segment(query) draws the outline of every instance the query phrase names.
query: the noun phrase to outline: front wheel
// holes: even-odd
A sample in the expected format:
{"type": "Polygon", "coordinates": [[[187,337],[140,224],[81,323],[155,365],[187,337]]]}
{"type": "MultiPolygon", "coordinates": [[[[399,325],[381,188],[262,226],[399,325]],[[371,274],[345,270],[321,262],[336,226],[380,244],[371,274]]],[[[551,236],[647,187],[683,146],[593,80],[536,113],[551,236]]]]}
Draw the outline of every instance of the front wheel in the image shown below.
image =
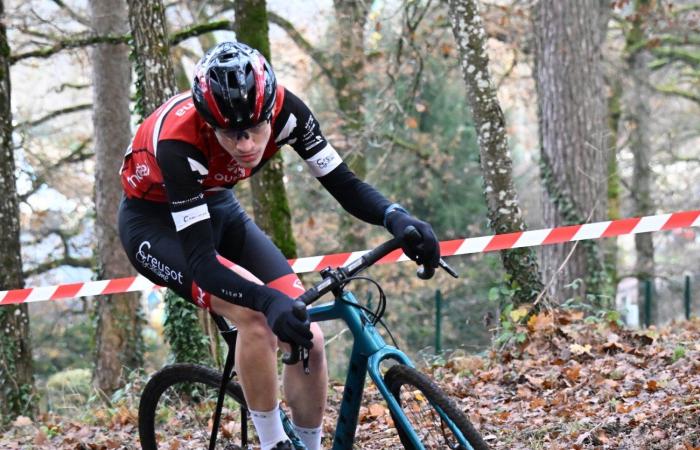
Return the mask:
{"type": "MultiPolygon", "coordinates": [[[[143,391],[139,406],[139,432],[142,450],[174,449],[208,449],[211,432],[213,414],[215,410],[222,377],[221,373],[205,367],[191,364],[174,364],[161,369],[150,379],[143,391]]],[[[221,417],[216,449],[240,449],[252,430],[251,421],[241,420],[247,413],[246,405],[240,385],[234,382],[228,382],[226,389],[226,395],[221,417]]]]}
{"type": "Polygon", "coordinates": [[[412,430],[405,430],[399,420],[392,414],[399,437],[405,449],[416,450],[415,446],[411,443],[408,433],[416,433],[426,449],[436,449],[480,450],[489,448],[465,415],[449,397],[428,377],[414,368],[401,364],[390,367],[384,377],[386,385],[399,404],[410,423],[412,430]]]}

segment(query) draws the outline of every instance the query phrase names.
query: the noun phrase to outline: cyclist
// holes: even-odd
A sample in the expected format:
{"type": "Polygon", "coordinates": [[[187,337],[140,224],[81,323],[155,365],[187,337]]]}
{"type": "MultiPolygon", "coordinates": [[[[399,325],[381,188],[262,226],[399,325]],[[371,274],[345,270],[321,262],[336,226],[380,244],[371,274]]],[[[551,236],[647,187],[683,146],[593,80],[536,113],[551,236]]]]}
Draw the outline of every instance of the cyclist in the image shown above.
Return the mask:
{"type": "Polygon", "coordinates": [[[382,225],[404,242],[402,231],[411,224],[423,234],[421,242],[401,245],[406,253],[417,262],[437,268],[440,248],[430,225],[411,216],[400,205],[390,202],[369,184],[359,180],[325,139],[313,114],[299,98],[277,83],[272,67],[258,51],[240,42],[224,42],[207,51],[196,66],[191,90],[172,97],[156,110],[139,127],[127,152],[120,173],[124,194],[118,217],[120,238],[131,263],[144,276],[202,307],[228,318],[239,330],[236,353],[236,368],[263,450],[292,448],[278,415],[276,354],[279,342],[297,344],[309,349],[311,374],[306,376],[299,365],[284,368],[283,383],[285,396],[292,412],[292,422],[309,449],[320,449],[322,415],[325,407],[327,377],[323,337],[319,327],[294,314],[294,298],[305,290],[282,254],[241,208],[231,188],[239,181],[253,175],[285,144],[292,146],[324,188],[352,215],[371,224],[382,225]],[[222,257],[244,268],[243,276],[225,267],[222,257]]]}

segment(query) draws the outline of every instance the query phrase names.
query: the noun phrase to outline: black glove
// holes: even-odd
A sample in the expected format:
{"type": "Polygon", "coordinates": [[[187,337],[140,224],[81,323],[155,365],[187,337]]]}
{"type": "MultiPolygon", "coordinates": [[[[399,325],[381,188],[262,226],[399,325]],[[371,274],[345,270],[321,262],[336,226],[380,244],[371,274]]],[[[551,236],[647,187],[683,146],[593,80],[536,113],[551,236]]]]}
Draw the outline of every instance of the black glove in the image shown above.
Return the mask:
{"type": "Polygon", "coordinates": [[[387,213],[385,217],[386,228],[397,238],[401,241],[401,246],[405,254],[411,259],[422,265],[431,268],[437,268],[440,260],[440,253],[439,242],[431,227],[428,223],[422,221],[399,209],[396,209],[387,213]],[[405,231],[408,226],[412,226],[416,228],[421,235],[421,239],[414,242],[405,235],[405,231]]]}
{"type": "Polygon", "coordinates": [[[262,286],[260,294],[264,296],[261,308],[260,309],[266,317],[269,326],[278,338],[284,342],[291,344],[297,344],[310,350],[313,346],[312,340],[313,334],[310,330],[310,323],[304,303],[293,299],[278,290],[262,286]]]}

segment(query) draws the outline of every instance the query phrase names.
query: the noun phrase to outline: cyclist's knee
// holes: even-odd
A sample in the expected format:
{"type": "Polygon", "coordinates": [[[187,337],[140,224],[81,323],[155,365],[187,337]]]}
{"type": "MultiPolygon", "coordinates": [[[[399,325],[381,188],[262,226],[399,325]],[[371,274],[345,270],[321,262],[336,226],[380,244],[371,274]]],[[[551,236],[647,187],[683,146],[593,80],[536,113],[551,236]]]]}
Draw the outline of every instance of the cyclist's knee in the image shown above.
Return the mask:
{"type": "Polygon", "coordinates": [[[314,359],[321,358],[325,358],[325,354],[324,350],[325,346],[325,341],[323,333],[321,327],[315,322],[311,324],[311,330],[313,334],[313,338],[312,341],[314,345],[309,355],[314,359]]]}
{"type": "Polygon", "coordinates": [[[223,316],[231,322],[239,331],[239,336],[257,340],[261,342],[269,341],[273,347],[276,346],[276,340],[274,335],[268,326],[264,314],[242,306],[235,305],[217,297],[212,296],[211,302],[213,311],[223,316]]]}

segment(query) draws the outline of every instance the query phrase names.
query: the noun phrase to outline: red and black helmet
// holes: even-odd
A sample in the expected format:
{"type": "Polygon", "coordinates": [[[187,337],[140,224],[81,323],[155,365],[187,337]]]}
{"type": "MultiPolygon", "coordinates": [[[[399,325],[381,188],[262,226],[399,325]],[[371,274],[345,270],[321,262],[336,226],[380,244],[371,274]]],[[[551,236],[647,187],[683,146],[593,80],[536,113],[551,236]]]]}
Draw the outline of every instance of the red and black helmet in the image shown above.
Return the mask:
{"type": "Polygon", "coordinates": [[[192,96],[195,107],[202,117],[211,125],[217,128],[242,130],[271,119],[277,90],[276,78],[272,68],[261,53],[247,45],[239,42],[223,42],[206,52],[196,66],[192,89],[192,96]]]}

